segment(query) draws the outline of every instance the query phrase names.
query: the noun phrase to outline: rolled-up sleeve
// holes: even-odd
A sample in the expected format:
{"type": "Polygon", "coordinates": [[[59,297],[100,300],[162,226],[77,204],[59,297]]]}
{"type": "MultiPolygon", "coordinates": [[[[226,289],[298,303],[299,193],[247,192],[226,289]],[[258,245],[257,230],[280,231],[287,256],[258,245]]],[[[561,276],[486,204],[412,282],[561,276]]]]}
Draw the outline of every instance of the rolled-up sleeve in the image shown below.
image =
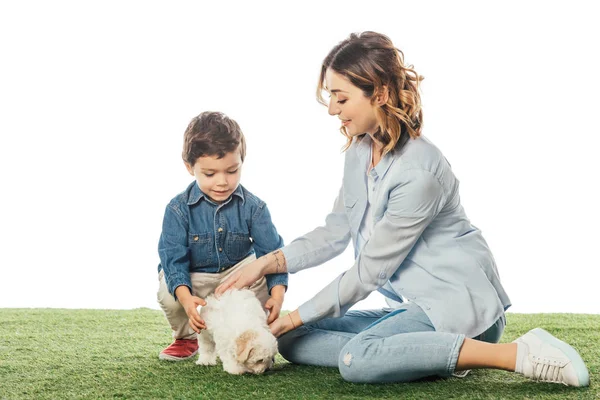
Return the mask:
{"type": "Polygon", "coordinates": [[[171,204],[167,206],[164,217],[161,235],[159,240],[158,251],[162,268],[169,293],[175,297],[175,289],[179,286],[184,285],[191,289],[192,287],[189,269],[190,263],[189,259],[188,234],[188,225],[184,216],[176,205],[171,204]]]}
{"type": "Polygon", "coordinates": [[[427,171],[414,169],[405,171],[401,175],[398,184],[390,191],[387,208],[381,220],[375,224],[371,235],[351,268],[339,276],[310,300],[299,307],[300,316],[303,322],[307,323],[328,317],[342,317],[352,305],[365,298],[373,291],[383,286],[399,267],[405,259],[423,232],[439,212],[446,200],[443,189],[437,178],[427,171]]]}
{"type": "Polygon", "coordinates": [[[296,239],[288,245],[281,249],[286,259],[288,272],[292,273],[319,265],[335,257],[343,252],[347,247],[351,237],[349,224],[345,209],[343,197],[343,185],[336,199],[331,213],[326,217],[325,224],[306,234],[296,239]]]}

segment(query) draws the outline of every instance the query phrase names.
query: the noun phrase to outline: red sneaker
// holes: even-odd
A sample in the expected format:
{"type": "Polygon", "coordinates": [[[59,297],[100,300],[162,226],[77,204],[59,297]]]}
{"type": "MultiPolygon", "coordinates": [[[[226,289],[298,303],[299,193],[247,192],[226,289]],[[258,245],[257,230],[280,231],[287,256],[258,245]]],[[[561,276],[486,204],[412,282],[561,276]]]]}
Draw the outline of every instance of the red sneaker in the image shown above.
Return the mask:
{"type": "Polygon", "coordinates": [[[198,348],[198,344],[197,339],[176,339],[173,343],[162,351],[159,355],[159,359],[164,360],[175,361],[179,361],[187,359],[197,354],[198,348]]]}

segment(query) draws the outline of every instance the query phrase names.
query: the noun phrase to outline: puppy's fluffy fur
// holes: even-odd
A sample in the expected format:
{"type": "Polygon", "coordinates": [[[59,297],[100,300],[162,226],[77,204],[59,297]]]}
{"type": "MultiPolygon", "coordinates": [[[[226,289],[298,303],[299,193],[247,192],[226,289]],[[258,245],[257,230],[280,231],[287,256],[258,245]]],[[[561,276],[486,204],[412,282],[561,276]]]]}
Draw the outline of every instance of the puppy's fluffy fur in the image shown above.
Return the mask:
{"type": "Polygon", "coordinates": [[[266,321],[266,314],[259,301],[249,289],[227,291],[217,299],[213,294],[206,298],[206,306],[197,308],[207,328],[198,335],[199,352],[198,365],[217,365],[217,356],[222,360],[224,370],[232,374],[240,374],[247,373],[260,374],[272,366],[274,357],[277,352],[277,341],[270,331],[266,321]]]}

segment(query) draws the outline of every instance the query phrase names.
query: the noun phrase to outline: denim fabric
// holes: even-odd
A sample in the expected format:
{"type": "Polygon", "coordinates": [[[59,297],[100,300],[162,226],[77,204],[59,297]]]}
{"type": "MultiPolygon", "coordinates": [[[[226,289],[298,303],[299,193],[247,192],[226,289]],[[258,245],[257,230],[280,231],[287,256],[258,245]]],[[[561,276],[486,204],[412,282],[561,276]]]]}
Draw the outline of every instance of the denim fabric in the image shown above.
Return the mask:
{"type": "MultiPolygon", "coordinates": [[[[220,273],[235,265],[254,252],[258,258],[283,246],[283,240],[272,223],[270,214],[265,203],[240,185],[228,200],[220,204],[216,204],[202,192],[195,181],[190,184],[186,190],[172,199],[166,208],[158,249],[160,260],[158,271],[163,270],[169,293],[175,296],[174,291],[181,284],[192,288],[190,273],[196,272],[207,273],[220,273]]],[[[266,275],[268,290],[277,285],[288,285],[288,277],[286,273],[266,275]]]]}
{"type": "Polygon", "coordinates": [[[404,147],[386,154],[376,166],[369,170],[371,141],[369,134],[356,139],[346,151],[343,181],[332,211],[326,218],[325,224],[297,239],[282,249],[287,261],[288,272],[293,273],[322,264],[342,253],[351,241],[354,247],[355,261],[348,269],[298,308],[302,322],[307,323],[330,317],[341,317],[356,303],[376,290],[385,295],[389,306],[395,308],[405,300],[418,304],[439,332],[461,333],[471,337],[481,334],[501,316],[511,303],[501,283],[494,258],[480,230],[471,224],[460,202],[459,182],[441,151],[424,137],[408,140],[404,147]],[[359,231],[368,204],[371,211],[373,226],[369,239],[361,241],[359,231]],[[367,182],[368,174],[373,181],[369,196],[367,182]]]}
{"type": "MultiPolygon", "coordinates": [[[[284,358],[294,363],[338,368],[343,378],[348,381],[362,383],[407,382],[430,376],[448,377],[454,373],[460,350],[466,335],[446,332],[437,332],[424,311],[416,303],[403,303],[399,308],[393,309],[350,311],[340,318],[328,318],[302,326],[280,337],[278,343],[280,352],[284,358]]],[[[504,330],[505,320],[503,315],[481,335],[474,338],[494,343],[498,342],[504,330]]]]}

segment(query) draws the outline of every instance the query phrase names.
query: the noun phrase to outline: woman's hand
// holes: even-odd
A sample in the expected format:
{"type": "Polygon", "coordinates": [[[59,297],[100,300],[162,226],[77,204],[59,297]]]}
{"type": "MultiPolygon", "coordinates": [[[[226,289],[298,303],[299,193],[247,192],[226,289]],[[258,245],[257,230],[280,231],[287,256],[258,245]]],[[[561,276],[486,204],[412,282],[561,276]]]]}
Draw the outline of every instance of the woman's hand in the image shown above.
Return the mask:
{"type": "Polygon", "coordinates": [[[279,317],[274,322],[269,325],[271,332],[275,337],[279,337],[284,334],[299,327],[303,324],[299,316],[298,311],[293,312],[279,317]]]}
{"type": "Polygon", "coordinates": [[[250,286],[267,274],[282,273],[287,272],[287,263],[284,255],[282,251],[278,249],[261,257],[254,261],[244,266],[234,273],[224,282],[216,288],[215,293],[217,297],[230,289],[239,289],[250,286]]]}
{"type": "Polygon", "coordinates": [[[226,291],[230,289],[239,289],[253,285],[256,282],[264,276],[261,259],[259,259],[247,264],[234,273],[215,289],[215,295],[218,297],[226,291]]]}

